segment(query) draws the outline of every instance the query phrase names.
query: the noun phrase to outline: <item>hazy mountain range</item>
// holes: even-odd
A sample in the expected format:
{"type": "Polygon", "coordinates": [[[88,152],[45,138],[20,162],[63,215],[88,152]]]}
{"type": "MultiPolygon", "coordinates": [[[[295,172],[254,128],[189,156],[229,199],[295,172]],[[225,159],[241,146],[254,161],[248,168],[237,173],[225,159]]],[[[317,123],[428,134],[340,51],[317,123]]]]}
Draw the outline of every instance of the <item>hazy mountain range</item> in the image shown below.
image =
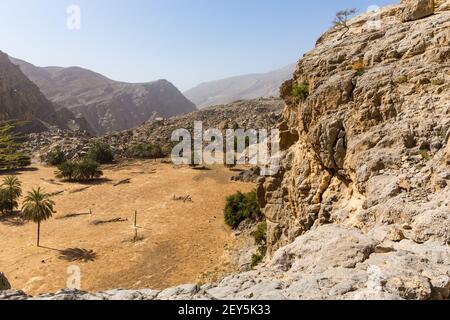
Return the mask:
{"type": "Polygon", "coordinates": [[[3,75],[0,74],[0,80],[3,80],[3,89],[8,82],[8,92],[3,92],[0,96],[1,101],[0,110],[2,119],[34,117],[33,124],[36,128],[51,124],[63,128],[80,128],[95,134],[102,134],[130,129],[156,117],[166,118],[194,111],[198,108],[229,103],[234,101],[266,97],[278,97],[281,83],[291,78],[294,69],[294,65],[266,73],[245,75],[204,83],[182,94],[173,84],[166,80],[161,80],[145,83],[128,83],[115,81],[93,71],[78,67],[39,67],[24,61],[2,54],[3,75]]]}
{"type": "Polygon", "coordinates": [[[25,75],[39,87],[43,94],[59,108],[66,108],[78,116],[82,116],[90,125],[96,134],[103,134],[109,132],[125,130],[135,127],[154,117],[169,117],[194,111],[196,107],[192,102],[185,98],[181,92],[167,80],[159,80],[154,82],[133,84],[115,81],[95,72],[78,67],[63,68],[59,67],[38,67],[18,59],[10,58],[13,63],[19,66],[25,75]]]}
{"type": "Polygon", "coordinates": [[[237,100],[248,99],[252,99],[262,97],[279,97],[279,86],[285,81],[291,79],[296,65],[292,64],[281,69],[266,73],[243,75],[215,81],[203,83],[185,92],[184,95],[190,100],[196,104],[198,108],[203,108],[208,106],[229,103],[237,100]]]}

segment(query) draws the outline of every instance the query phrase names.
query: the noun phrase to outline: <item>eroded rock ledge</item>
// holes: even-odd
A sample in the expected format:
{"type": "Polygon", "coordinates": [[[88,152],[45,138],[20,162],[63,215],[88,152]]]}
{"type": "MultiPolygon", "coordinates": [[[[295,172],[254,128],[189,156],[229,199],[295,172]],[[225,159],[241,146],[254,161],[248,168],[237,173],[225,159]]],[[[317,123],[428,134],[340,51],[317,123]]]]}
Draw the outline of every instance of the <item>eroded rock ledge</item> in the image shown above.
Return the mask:
{"type": "Polygon", "coordinates": [[[161,291],[147,290],[114,290],[97,293],[89,293],[70,290],[64,290],[54,294],[41,295],[33,298],[26,296],[23,292],[13,291],[0,291],[0,299],[76,300],[149,300],[207,299],[366,299],[448,299],[450,287],[449,267],[450,263],[450,256],[448,248],[438,243],[417,244],[410,240],[398,241],[398,236],[402,231],[389,226],[377,228],[368,236],[353,228],[341,225],[324,225],[301,236],[293,243],[277,251],[269,262],[257,270],[231,276],[226,278],[219,284],[202,286],[186,285],[161,291]]]}

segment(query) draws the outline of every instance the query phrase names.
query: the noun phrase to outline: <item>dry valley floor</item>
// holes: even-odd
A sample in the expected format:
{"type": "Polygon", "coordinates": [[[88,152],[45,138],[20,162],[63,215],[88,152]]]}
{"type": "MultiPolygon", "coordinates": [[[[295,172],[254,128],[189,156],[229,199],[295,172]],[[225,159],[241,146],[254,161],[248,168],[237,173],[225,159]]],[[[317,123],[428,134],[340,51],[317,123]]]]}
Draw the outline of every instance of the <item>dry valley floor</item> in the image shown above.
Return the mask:
{"type": "Polygon", "coordinates": [[[227,250],[233,243],[232,231],[223,223],[223,208],[225,204],[225,197],[239,190],[245,192],[254,189],[253,185],[230,181],[230,177],[236,174],[221,166],[202,171],[151,161],[107,167],[104,171],[105,180],[92,184],[63,183],[54,179],[54,168],[38,166],[18,174],[25,192],[36,186],[42,186],[46,192],[53,194],[57,212],[52,219],[42,224],[40,249],[36,247],[36,225],[32,223],[22,224],[19,219],[0,217],[0,241],[1,245],[0,268],[8,277],[13,287],[34,295],[66,288],[68,266],[76,265],[81,269],[81,290],[98,291],[116,288],[151,288],[160,289],[186,283],[197,283],[203,274],[213,274],[223,272],[229,268],[227,250]],[[133,241],[135,234],[133,226],[135,209],[138,213],[138,242],[133,241]],[[192,201],[174,200],[174,197],[191,197],[192,201]]]}

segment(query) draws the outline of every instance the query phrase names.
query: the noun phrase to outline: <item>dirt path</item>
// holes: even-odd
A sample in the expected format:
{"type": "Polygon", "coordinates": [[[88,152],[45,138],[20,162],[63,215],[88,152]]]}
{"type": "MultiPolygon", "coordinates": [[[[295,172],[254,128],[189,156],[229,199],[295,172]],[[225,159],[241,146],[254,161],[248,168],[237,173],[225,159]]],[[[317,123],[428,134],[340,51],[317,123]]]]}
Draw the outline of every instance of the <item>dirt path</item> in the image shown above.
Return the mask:
{"type": "Polygon", "coordinates": [[[57,194],[53,197],[57,212],[50,221],[43,223],[41,233],[41,248],[35,247],[36,227],[33,223],[21,225],[9,220],[0,219],[0,270],[5,273],[14,287],[32,294],[54,291],[66,287],[68,265],[78,265],[81,270],[81,286],[83,290],[96,291],[117,288],[152,288],[159,289],[185,283],[195,283],[202,273],[209,273],[221,268],[227,262],[225,249],[232,241],[229,228],[224,225],[222,213],[226,196],[239,190],[248,191],[255,187],[251,184],[228,182],[233,173],[220,166],[208,171],[196,171],[189,168],[176,168],[169,164],[163,164],[149,161],[117,167],[111,167],[104,170],[106,180],[98,184],[88,185],[60,183],[54,180],[53,168],[37,166],[35,171],[22,172],[19,176],[26,192],[35,186],[42,186],[46,192],[57,194]],[[61,251],[70,248],[85,249],[91,262],[72,262],[61,259],[61,251]],[[142,240],[135,243],[131,241],[134,236],[133,222],[135,209],[138,211],[138,235],[142,240]],[[180,197],[190,195],[193,202],[175,201],[172,196],[180,197]],[[124,221],[93,225],[94,221],[109,221],[118,218],[124,221]],[[128,179],[132,179],[116,186],[117,182],[128,179]],[[89,250],[96,254],[90,258],[89,250]],[[90,209],[94,215],[88,215],[90,209]]]}

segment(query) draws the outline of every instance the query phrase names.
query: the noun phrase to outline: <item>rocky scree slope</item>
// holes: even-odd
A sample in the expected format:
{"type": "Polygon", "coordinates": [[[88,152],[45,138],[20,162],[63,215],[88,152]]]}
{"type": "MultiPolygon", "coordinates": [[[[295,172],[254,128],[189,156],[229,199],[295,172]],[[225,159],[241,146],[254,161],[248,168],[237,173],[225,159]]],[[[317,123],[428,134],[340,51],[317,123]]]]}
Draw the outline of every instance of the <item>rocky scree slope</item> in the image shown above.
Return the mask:
{"type": "MultiPolygon", "coordinates": [[[[401,5],[383,8],[381,12],[382,29],[373,31],[363,29],[371,16],[363,15],[350,21],[350,31],[342,37],[343,30],[333,28],[319,40],[316,47],[301,60],[292,80],[283,85],[282,93],[286,103],[282,124],[283,165],[279,176],[266,178],[259,188],[260,200],[269,225],[268,236],[269,255],[265,264],[255,270],[230,276],[218,284],[199,286],[187,285],[162,291],[142,290],[116,290],[100,293],[66,291],[40,296],[35,299],[325,299],[448,299],[450,291],[450,207],[449,171],[450,165],[450,40],[450,11],[445,6],[448,2],[437,2],[433,14],[422,14],[415,20],[404,19],[405,10],[417,11],[422,1],[404,1],[401,5]],[[301,102],[291,95],[293,86],[308,83],[310,95],[301,102]],[[352,64],[363,60],[363,70],[353,70],[352,64]]],[[[16,291],[3,291],[0,298],[11,299],[27,299],[26,295],[16,291]]]]}
{"type": "Polygon", "coordinates": [[[134,84],[114,81],[104,76],[89,70],[77,67],[64,68],[60,67],[37,67],[22,60],[10,58],[39,87],[46,97],[59,107],[67,108],[75,114],[83,116],[95,131],[96,135],[133,128],[152,118],[161,117],[169,117],[197,110],[195,105],[183,96],[175,86],[166,80],[159,80],[154,82],[134,84]]]}
{"type": "Polygon", "coordinates": [[[173,131],[179,129],[187,129],[193,134],[194,121],[202,121],[204,130],[214,128],[222,130],[229,128],[260,129],[273,129],[279,121],[284,104],[281,99],[263,99],[245,100],[226,105],[214,106],[190,113],[165,119],[152,120],[134,129],[110,134],[100,137],[93,137],[83,134],[59,130],[37,134],[29,135],[25,148],[33,154],[44,154],[51,150],[58,148],[62,150],[68,158],[73,159],[81,157],[90,149],[94,142],[99,141],[106,143],[111,146],[118,158],[126,158],[128,148],[132,145],[144,143],[158,145],[166,152],[170,152],[172,146],[171,137],[173,131]]]}
{"type": "Polygon", "coordinates": [[[8,56],[4,53],[0,51],[0,121],[16,120],[21,121],[29,121],[27,125],[21,126],[21,130],[27,132],[36,132],[47,130],[53,126],[63,129],[84,130],[92,130],[84,119],[75,117],[70,111],[64,108],[56,110],[54,105],[40,92],[39,88],[24,75],[18,67],[11,63],[8,56]]]}

